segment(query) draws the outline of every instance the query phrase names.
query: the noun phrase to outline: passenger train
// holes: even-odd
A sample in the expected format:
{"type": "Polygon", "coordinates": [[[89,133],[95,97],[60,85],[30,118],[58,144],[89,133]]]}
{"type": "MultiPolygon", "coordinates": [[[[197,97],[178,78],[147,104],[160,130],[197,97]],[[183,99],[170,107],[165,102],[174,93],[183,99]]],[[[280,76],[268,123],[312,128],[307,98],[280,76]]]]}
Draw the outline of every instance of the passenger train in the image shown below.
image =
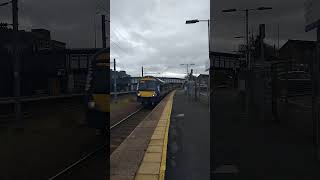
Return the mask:
{"type": "Polygon", "coordinates": [[[87,113],[86,117],[89,127],[94,128],[98,130],[103,134],[107,131],[107,123],[109,122],[110,114],[110,85],[109,87],[110,68],[109,49],[103,49],[96,54],[95,54],[90,64],[88,73],[87,78],[86,87],[86,91],[87,113]]]}
{"type": "Polygon", "coordinates": [[[166,95],[171,91],[177,87],[177,85],[171,83],[167,83],[160,79],[152,76],[146,76],[141,78],[138,82],[137,89],[137,101],[141,103],[142,105],[147,106],[153,106],[160,102],[162,98],[166,95]]]}

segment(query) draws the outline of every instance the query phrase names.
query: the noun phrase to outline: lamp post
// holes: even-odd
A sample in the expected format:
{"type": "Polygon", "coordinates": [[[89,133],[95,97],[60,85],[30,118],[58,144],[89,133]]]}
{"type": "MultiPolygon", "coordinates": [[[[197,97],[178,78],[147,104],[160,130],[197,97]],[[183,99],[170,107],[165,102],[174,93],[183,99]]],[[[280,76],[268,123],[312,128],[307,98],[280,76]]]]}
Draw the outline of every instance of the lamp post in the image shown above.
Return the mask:
{"type": "Polygon", "coordinates": [[[244,12],[245,12],[245,17],[246,17],[245,21],[246,29],[246,37],[245,35],[246,41],[246,63],[247,75],[245,83],[245,89],[246,93],[245,100],[246,105],[244,106],[246,107],[245,112],[249,114],[250,116],[251,112],[251,111],[249,107],[251,104],[252,96],[251,98],[252,92],[252,87],[251,89],[252,84],[251,75],[250,76],[251,66],[251,62],[250,57],[251,59],[250,50],[249,38],[248,21],[249,11],[256,11],[269,10],[273,8],[271,7],[257,7],[259,8],[247,9],[226,9],[221,11],[226,13],[239,11],[244,12]]]}
{"type": "Polygon", "coordinates": [[[189,70],[189,65],[191,66],[196,64],[190,63],[190,64],[181,64],[179,65],[184,66],[185,65],[187,69],[187,73],[186,71],[187,77],[189,72],[188,68],[189,70]]]}
{"type": "Polygon", "coordinates": [[[250,55],[249,42],[249,38],[248,23],[249,25],[248,21],[249,11],[254,11],[269,10],[273,8],[271,7],[257,7],[259,8],[247,9],[228,9],[222,10],[222,12],[226,12],[226,13],[230,12],[234,12],[239,11],[245,12],[246,18],[246,22],[245,20],[246,26],[246,54],[247,68],[249,69],[251,68],[250,55]]]}
{"type": "Polygon", "coordinates": [[[207,52],[210,52],[210,19],[206,20],[202,20],[194,19],[192,20],[188,20],[187,19],[186,24],[192,24],[200,22],[207,22],[208,26],[208,47],[209,51],[207,52]]]}
{"type": "MultiPolygon", "coordinates": [[[[188,20],[187,19],[186,24],[192,24],[200,22],[207,22],[208,28],[208,54],[209,60],[211,63],[210,58],[210,19],[204,20],[192,19],[194,20],[188,20]]],[[[210,112],[210,93],[208,97],[209,110],[210,112]]],[[[210,81],[209,79],[209,85],[208,85],[210,88],[210,81]]],[[[211,64],[210,66],[209,70],[210,68],[211,70],[211,64]]],[[[209,71],[210,74],[210,70],[209,71]]]]}
{"type": "Polygon", "coordinates": [[[96,49],[97,47],[97,38],[96,23],[96,15],[100,14],[100,12],[95,12],[94,17],[93,21],[94,19],[94,45],[96,49]]]}
{"type": "Polygon", "coordinates": [[[103,48],[106,48],[106,21],[104,13],[103,15],[101,15],[102,30],[102,44],[103,48]]]}
{"type": "Polygon", "coordinates": [[[110,20],[108,19],[106,19],[106,15],[101,13],[98,10],[96,13],[95,11],[93,22],[94,20],[94,45],[96,49],[97,47],[97,39],[96,22],[96,15],[101,15],[101,27],[102,27],[101,31],[102,39],[102,47],[105,48],[106,48],[106,42],[107,44],[106,35],[106,24],[104,23],[109,22],[110,24],[110,20]]]}
{"type": "MultiPolygon", "coordinates": [[[[13,69],[14,87],[13,91],[14,95],[15,103],[14,103],[16,123],[17,128],[20,129],[21,127],[22,120],[21,105],[21,101],[20,97],[21,95],[20,68],[21,64],[19,54],[19,47],[20,49],[19,40],[19,34],[18,13],[18,0],[13,0],[2,3],[0,3],[0,7],[3,6],[9,5],[11,2],[12,8],[12,24],[9,24],[13,26],[13,36],[12,41],[13,49],[12,47],[13,53],[13,69]]],[[[5,23],[1,25],[10,25],[7,23],[5,23]]]]}
{"type": "Polygon", "coordinates": [[[114,77],[114,99],[116,103],[117,101],[117,77],[116,64],[116,60],[114,57],[114,75],[113,73],[114,77]]]}

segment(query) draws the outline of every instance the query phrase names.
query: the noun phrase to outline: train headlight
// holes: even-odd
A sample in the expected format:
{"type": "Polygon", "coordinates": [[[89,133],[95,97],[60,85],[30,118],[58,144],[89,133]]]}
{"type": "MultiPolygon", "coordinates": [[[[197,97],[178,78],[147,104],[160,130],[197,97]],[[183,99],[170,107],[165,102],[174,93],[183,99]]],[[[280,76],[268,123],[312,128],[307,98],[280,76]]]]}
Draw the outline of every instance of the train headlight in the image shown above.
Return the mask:
{"type": "Polygon", "coordinates": [[[155,93],[151,96],[155,97],[157,94],[155,93]]]}
{"type": "Polygon", "coordinates": [[[92,109],[95,108],[95,102],[93,101],[89,101],[88,104],[88,108],[92,109]]]}
{"type": "Polygon", "coordinates": [[[141,96],[141,94],[139,93],[137,93],[137,96],[141,96]]]}

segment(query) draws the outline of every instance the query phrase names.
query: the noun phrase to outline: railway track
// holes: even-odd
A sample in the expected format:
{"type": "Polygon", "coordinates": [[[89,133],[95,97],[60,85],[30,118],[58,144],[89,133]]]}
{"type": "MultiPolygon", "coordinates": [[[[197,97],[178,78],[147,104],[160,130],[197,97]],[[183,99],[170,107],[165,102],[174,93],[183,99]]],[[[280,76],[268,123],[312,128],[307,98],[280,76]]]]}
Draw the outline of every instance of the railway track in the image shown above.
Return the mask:
{"type": "MultiPolygon", "coordinates": [[[[63,169],[53,176],[49,178],[49,180],[72,179],[76,178],[77,179],[92,179],[107,178],[102,176],[106,176],[106,165],[103,164],[106,163],[108,155],[107,152],[107,140],[106,143],[92,151],[88,153],[78,160],[70,165],[63,169]],[[91,177],[91,175],[95,176],[97,177],[91,177]]],[[[110,126],[110,154],[122,143],[124,139],[130,135],[130,134],[143,119],[149,114],[150,110],[141,108],[136,111],[132,113],[125,118],[110,126]]]]}
{"type": "Polygon", "coordinates": [[[86,154],[78,160],[63,169],[57,173],[53,176],[48,179],[51,180],[68,180],[77,179],[79,180],[84,179],[82,180],[89,179],[105,179],[107,175],[106,172],[107,150],[107,143],[105,143],[98,147],[92,151],[86,154]]]}
{"type": "MultiPolygon", "coordinates": [[[[55,112],[56,113],[69,113],[83,110],[84,107],[83,104],[64,104],[59,107],[59,111],[55,112]]],[[[31,109],[27,109],[29,110],[22,113],[22,118],[26,119],[30,119],[37,116],[46,116],[50,114],[51,113],[44,113],[46,114],[41,113],[42,110],[31,109]]],[[[15,120],[15,116],[14,112],[9,112],[11,113],[0,114],[0,125],[6,125],[13,122],[15,120]]],[[[46,108],[49,109],[49,108],[50,107],[46,108]]]]}
{"type": "Polygon", "coordinates": [[[142,107],[143,108],[141,108],[129,115],[125,118],[118,122],[112,125],[111,124],[110,131],[110,156],[116,148],[126,139],[137,126],[150,112],[151,111],[150,109],[146,109],[142,107]]]}

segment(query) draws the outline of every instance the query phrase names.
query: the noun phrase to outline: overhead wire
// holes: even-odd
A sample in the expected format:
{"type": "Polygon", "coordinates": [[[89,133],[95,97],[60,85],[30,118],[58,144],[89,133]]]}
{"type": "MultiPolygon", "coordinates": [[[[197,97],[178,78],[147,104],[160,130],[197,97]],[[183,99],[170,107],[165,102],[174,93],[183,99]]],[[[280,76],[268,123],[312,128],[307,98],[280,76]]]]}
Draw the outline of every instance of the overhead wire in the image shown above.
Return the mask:
{"type": "Polygon", "coordinates": [[[122,51],[127,55],[129,56],[129,54],[124,50],[115,42],[110,38],[111,43],[113,43],[122,51]]]}
{"type": "Polygon", "coordinates": [[[121,30],[120,32],[115,24],[113,26],[115,27],[109,29],[117,36],[118,40],[120,35],[121,40],[122,39],[128,39],[124,37],[123,33],[121,33],[121,30]]]}
{"type": "Polygon", "coordinates": [[[111,47],[112,47],[119,53],[117,55],[121,54],[122,55],[126,55],[122,52],[124,51],[122,51],[116,46],[112,43],[110,43],[111,47]]]}

